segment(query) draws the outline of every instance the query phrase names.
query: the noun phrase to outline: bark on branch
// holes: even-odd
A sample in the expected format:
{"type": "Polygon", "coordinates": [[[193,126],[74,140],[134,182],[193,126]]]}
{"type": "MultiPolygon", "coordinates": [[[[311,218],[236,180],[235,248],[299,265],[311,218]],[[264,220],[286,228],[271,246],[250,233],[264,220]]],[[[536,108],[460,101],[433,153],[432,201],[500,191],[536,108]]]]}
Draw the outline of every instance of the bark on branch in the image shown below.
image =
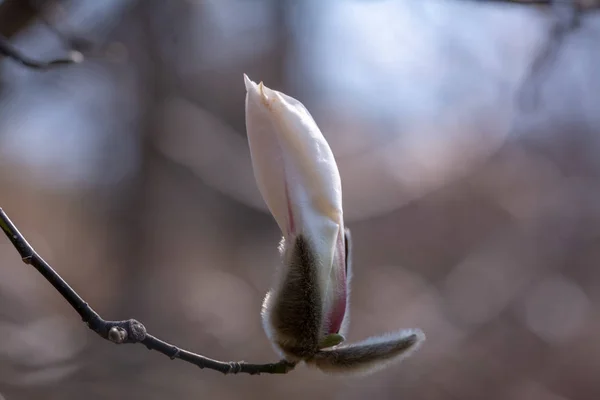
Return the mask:
{"type": "Polygon", "coordinates": [[[102,338],[117,344],[130,344],[140,343],[150,350],[154,350],[167,356],[172,359],[179,359],[197,366],[202,369],[206,368],[226,374],[232,374],[245,373],[255,375],[263,373],[272,374],[286,374],[294,368],[295,364],[285,360],[274,363],[260,364],[252,364],[241,361],[233,361],[225,362],[212,359],[180,348],[149,334],[145,326],[135,319],[116,321],[105,320],[87,304],[48,263],[39,256],[0,207],[0,227],[21,256],[23,262],[32,266],[44,277],[81,317],[84,323],[102,338]]]}

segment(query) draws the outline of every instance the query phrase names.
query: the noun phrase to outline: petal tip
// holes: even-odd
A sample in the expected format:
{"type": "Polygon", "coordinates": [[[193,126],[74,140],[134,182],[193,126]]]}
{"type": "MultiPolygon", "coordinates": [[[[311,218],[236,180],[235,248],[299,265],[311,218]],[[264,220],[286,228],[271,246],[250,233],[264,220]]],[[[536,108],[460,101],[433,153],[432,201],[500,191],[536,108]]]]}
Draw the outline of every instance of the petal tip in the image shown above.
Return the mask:
{"type": "Polygon", "coordinates": [[[250,93],[250,92],[259,94],[260,98],[265,102],[268,98],[267,93],[271,90],[265,86],[261,80],[258,84],[250,79],[245,73],[244,75],[244,81],[247,92],[250,93]]]}
{"type": "Polygon", "coordinates": [[[248,76],[248,75],[244,73],[244,81],[246,90],[248,91],[255,87],[256,85],[248,76]]]}

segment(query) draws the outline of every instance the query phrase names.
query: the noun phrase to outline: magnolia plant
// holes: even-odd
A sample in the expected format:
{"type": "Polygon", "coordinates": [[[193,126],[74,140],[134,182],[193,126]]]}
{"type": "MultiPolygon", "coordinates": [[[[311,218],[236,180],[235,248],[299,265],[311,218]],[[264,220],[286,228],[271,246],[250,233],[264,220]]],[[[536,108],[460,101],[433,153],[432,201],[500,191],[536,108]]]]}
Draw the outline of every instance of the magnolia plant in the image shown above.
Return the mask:
{"type": "Polygon", "coordinates": [[[297,100],[285,94],[268,88],[261,83],[257,84],[244,75],[246,90],[246,125],[254,174],[259,190],[283,235],[279,248],[282,260],[281,265],[277,270],[274,287],[266,294],[262,309],[263,324],[267,335],[278,352],[287,360],[294,363],[303,361],[327,372],[372,372],[404,357],[417,348],[426,336],[419,330],[405,330],[367,339],[356,344],[344,345],[349,323],[349,284],[351,276],[351,243],[350,232],[344,225],[340,176],[332,151],[308,110],[297,100]]]}

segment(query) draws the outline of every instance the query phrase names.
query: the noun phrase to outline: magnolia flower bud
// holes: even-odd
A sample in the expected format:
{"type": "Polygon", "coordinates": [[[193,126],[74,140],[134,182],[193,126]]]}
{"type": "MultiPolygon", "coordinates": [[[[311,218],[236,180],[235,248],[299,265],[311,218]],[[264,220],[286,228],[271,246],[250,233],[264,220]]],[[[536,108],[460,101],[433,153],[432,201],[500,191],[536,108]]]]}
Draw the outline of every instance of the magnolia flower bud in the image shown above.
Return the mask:
{"type": "Polygon", "coordinates": [[[254,173],[260,192],[283,234],[280,246],[282,265],[278,270],[274,287],[265,297],[262,314],[265,331],[277,350],[290,362],[304,361],[326,372],[362,372],[376,369],[402,357],[424,340],[424,334],[418,330],[404,331],[352,345],[342,345],[349,321],[349,285],[351,274],[351,242],[349,230],[344,228],[340,175],[332,151],[307,109],[296,99],[252,81],[244,75],[247,92],[246,101],[246,125],[254,173]]]}

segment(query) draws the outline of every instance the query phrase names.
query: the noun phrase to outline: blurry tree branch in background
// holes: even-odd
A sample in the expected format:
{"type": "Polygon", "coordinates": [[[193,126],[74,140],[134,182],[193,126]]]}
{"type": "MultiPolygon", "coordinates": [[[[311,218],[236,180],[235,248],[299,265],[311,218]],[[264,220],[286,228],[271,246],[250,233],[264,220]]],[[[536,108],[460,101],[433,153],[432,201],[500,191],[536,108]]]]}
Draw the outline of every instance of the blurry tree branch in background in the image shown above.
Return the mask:
{"type": "Polygon", "coordinates": [[[541,82],[552,66],[554,60],[558,57],[561,47],[569,33],[577,29],[582,12],[586,9],[583,3],[588,6],[600,6],[600,2],[594,0],[585,2],[576,0],[553,0],[549,2],[552,9],[552,13],[554,19],[546,40],[541,46],[540,50],[534,57],[519,93],[519,106],[525,110],[530,111],[536,108],[539,102],[539,91],[541,82]]]}
{"type": "Polygon", "coordinates": [[[150,350],[155,350],[173,359],[179,359],[194,364],[202,369],[207,368],[227,374],[245,373],[255,375],[263,373],[274,374],[286,374],[294,368],[296,364],[283,360],[276,363],[260,364],[251,364],[240,361],[224,362],[215,360],[184,350],[150,335],[143,324],[134,319],[119,321],[108,321],[101,318],[60,276],[53,268],[36,253],[2,209],[0,207],[0,226],[21,256],[24,263],[31,265],[37,269],[44,277],[61,295],[81,317],[88,326],[102,338],[117,344],[134,343],[140,343],[144,345],[150,350]]]}
{"type": "Polygon", "coordinates": [[[40,12],[40,8],[32,5],[30,1],[16,0],[6,0],[0,3],[0,34],[9,39],[23,29],[30,23],[37,18],[40,12]]]}
{"type": "Polygon", "coordinates": [[[16,0],[6,0],[0,4],[0,54],[10,58],[18,62],[27,67],[35,69],[48,69],[57,66],[81,62],[84,56],[77,51],[71,51],[67,57],[46,61],[39,61],[26,56],[11,45],[10,38],[14,36],[20,31],[26,28],[32,21],[41,16],[42,7],[49,1],[40,1],[34,6],[30,1],[16,0]]]}
{"type": "Polygon", "coordinates": [[[550,9],[554,20],[550,29],[547,40],[542,44],[538,53],[534,56],[528,72],[518,93],[519,106],[526,111],[533,111],[538,106],[539,89],[545,74],[549,72],[553,62],[559,54],[561,46],[568,34],[576,29],[579,25],[581,14],[600,10],[600,0],[474,0],[480,3],[498,3],[528,6],[538,6],[542,9],[550,9]]]}
{"type": "Polygon", "coordinates": [[[582,10],[591,10],[600,8],[600,0],[473,0],[482,3],[503,3],[525,5],[550,6],[555,5],[559,3],[568,4],[573,4],[578,8],[582,10]]]}
{"type": "Polygon", "coordinates": [[[546,42],[542,44],[540,50],[534,57],[531,63],[530,68],[524,80],[518,95],[519,106],[526,111],[532,111],[538,106],[540,85],[545,73],[549,72],[553,61],[558,56],[562,44],[567,35],[578,27],[581,14],[600,10],[600,0],[474,0],[481,3],[499,3],[528,6],[539,6],[552,12],[554,20],[549,32],[546,42]]]}
{"type": "Polygon", "coordinates": [[[0,36],[0,52],[1,54],[14,60],[29,68],[44,70],[54,67],[76,63],[83,61],[83,55],[77,51],[71,51],[68,57],[46,61],[40,61],[32,59],[22,54],[10,44],[10,42],[5,38],[0,36]]]}

